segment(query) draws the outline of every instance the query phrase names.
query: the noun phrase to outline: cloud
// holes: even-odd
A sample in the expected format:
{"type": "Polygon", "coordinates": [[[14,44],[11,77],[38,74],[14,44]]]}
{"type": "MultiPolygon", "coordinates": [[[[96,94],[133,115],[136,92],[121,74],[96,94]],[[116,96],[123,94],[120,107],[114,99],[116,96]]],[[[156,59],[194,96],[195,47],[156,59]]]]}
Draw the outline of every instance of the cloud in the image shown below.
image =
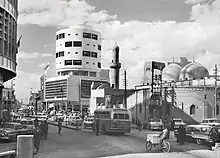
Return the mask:
{"type": "Polygon", "coordinates": [[[37,59],[35,58],[44,57],[42,58],[47,57],[51,57],[54,55],[46,53],[41,53],[37,52],[31,53],[24,52],[20,52],[17,54],[17,58],[20,59],[37,59]]]}
{"type": "Polygon", "coordinates": [[[36,84],[36,83],[40,83],[40,78],[42,74],[30,73],[26,73],[20,70],[17,70],[17,77],[15,79],[15,91],[16,95],[19,100],[23,99],[25,102],[26,103],[27,103],[30,92],[31,87],[33,90],[33,92],[37,92],[39,90],[40,86],[40,84],[36,84]],[[17,83],[19,84],[16,84],[17,83]]]}
{"type": "MultiPolygon", "coordinates": [[[[185,56],[191,59],[195,55],[196,60],[200,62],[210,70],[213,66],[215,62],[218,63],[220,58],[219,52],[220,48],[219,42],[220,38],[220,11],[219,13],[220,4],[219,0],[212,1],[208,0],[186,0],[185,2],[192,5],[191,16],[188,22],[183,22],[179,23],[175,21],[153,22],[131,20],[123,23],[118,20],[116,15],[110,15],[106,10],[95,11],[95,7],[90,5],[83,0],[68,0],[70,1],[58,0],[54,1],[48,0],[35,1],[25,0],[20,0],[20,9],[19,24],[25,24],[29,23],[44,26],[50,26],[67,27],[76,24],[86,23],[93,26],[102,33],[103,39],[102,45],[103,51],[102,50],[103,67],[108,67],[111,60],[111,50],[116,40],[120,48],[120,60],[123,64],[123,68],[127,69],[129,78],[128,79],[129,85],[131,88],[134,84],[138,84],[140,79],[138,75],[143,71],[142,65],[144,60],[158,60],[163,61],[172,60],[172,56],[185,56]],[[202,53],[205,48],[208,53],[202,53]]],[[[38,52],[35,56],[39,57],[38,52]]]]}

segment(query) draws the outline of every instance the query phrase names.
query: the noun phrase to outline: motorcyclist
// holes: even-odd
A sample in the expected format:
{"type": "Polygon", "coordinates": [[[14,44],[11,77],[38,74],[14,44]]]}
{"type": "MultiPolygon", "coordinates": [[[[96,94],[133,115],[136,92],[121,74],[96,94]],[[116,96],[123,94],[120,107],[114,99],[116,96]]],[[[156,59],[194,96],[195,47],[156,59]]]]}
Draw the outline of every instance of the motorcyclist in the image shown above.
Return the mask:
{"type": "Polygon", "coordinates": [[[160,148],[164,145],[161,143],[165,142],[163,141],[168,138],[168,131],[169,133],[167,125],[161,133],[160,133],[158,137],[160,138],[159,146],[160,148]]]}

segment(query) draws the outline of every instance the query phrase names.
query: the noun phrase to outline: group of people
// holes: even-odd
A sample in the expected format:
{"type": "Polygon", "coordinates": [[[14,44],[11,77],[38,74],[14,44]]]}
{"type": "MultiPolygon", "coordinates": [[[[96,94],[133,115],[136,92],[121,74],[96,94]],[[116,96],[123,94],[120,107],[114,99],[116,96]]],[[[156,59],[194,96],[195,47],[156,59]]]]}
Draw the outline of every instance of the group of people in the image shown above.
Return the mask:
{"type": "Polygon", "coordinates": [[[36,118],[34,121],[34,127],[35,125],[34,134],[34,140],[35,154],[37,154],[39,150],[40,146],[40,144],[43,140],[47,140],[48,130],[48,125],[47,120],[41,121],[40,121],[36,118]]]}

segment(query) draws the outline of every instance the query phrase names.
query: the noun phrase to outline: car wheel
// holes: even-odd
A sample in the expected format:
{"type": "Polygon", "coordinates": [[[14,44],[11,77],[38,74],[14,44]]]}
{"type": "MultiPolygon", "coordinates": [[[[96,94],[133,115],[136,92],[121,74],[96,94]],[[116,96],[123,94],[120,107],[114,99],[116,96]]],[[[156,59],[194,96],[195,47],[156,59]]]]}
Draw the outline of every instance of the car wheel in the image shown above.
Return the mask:
{"type": "Polygon", "coordinates": [[[203,144],[202,143],[202,140],[200,139],[196,139],[196,143],[199,145],[203,144]]]}

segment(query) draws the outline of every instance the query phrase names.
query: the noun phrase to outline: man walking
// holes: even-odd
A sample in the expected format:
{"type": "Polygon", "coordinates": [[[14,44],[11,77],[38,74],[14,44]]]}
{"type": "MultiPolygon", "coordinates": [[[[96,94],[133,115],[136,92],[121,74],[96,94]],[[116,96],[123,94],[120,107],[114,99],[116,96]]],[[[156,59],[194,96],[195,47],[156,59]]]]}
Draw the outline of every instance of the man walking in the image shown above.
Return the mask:
{"type": "Polygon", "coordinates": [[[98,115],[97,115],[96,128],[96,133],[97,137],[99,134],[99,124],[100,120],[98,115]]]}
{"type": "Polygon", "coordinates": [[[60,118],[58,122],[58,134],[61,134],[62,123],[61,118],[60,118]]]}
{"type": "Polygon", "coordinates": [[[41,138],[42,140],[41,132],[39,126],[35,126],[34,133],[34,144],[35,150],[34,154],[37,154],[39,150],[40,146],[41,138]]]}

